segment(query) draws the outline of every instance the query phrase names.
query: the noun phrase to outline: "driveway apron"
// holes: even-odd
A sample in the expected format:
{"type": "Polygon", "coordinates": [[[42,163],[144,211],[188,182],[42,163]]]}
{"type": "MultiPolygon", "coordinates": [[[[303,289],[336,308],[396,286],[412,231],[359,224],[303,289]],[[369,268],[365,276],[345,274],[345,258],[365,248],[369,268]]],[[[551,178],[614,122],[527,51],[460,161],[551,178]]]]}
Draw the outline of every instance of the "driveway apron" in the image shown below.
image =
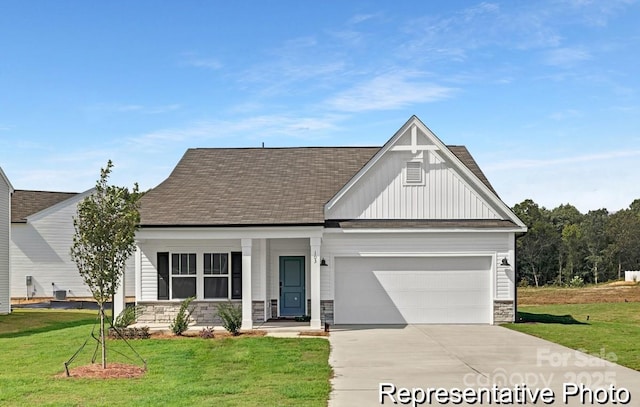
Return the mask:
{"type": "MultiPolygon", "coordinates": [[[[554,395],[552,404],[528,401],[526,405],[555,405],[578,406],[585,405],[580,397],[593,397],[594,405],[617,405],[640,406],[640,373],[613,363],[616,354],[604,349],[595,357],[537,338],[498,326],[476,325],[408,325],[404,326],[335,326],[330,335],[331,348],[330,363],[334,370],[329,407],[379,405],[380,383],[390,383],[398,388],[442,389],[492,388],[495,384],[498,389],[513,389],[524,384],[533,392],[549,388],[554,395]],[[568,383],[567,393],[579,392],[563,401],[563,390],[568,383]],[[631,398],[627,404],[613,403],[614,399],[622,402],[627,397],[626,389],[631,398]],[[608,389],[606,393],[598,388],[608,389]],[[575,390],[571,385],[579,386],[575,390]]],[[[517,403],[498,402],[494,401],[490,404],[486,402],[473,404],[460,403],[455,405],[517,405],[517,403]]],[[[431,402],[416,405],[445,405],[432,398],[431,402]]],[[[393,400],[385,395],[384,405],[394,405],[393,400]]],[[[397,405],[413,405],[401,404],[396,397],[397,405]]]]}

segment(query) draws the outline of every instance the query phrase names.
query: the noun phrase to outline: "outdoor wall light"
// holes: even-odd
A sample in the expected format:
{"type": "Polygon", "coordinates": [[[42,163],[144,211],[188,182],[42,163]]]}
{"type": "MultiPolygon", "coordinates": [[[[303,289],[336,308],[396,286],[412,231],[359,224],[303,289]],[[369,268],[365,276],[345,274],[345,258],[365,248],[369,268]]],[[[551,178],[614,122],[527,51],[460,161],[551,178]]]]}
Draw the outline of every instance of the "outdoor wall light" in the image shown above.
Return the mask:
{"type": "Polygon", "coordinates": [[[328,265],[325,259],[323,257],[321,260],[320,266],[328,266],[328,265]]]}
{"type": "Polygon", "coordinates": [[[505,257],[504,257],[501,262],[501,266],[510,266],[510,265],[507,258],[505,257]]]}

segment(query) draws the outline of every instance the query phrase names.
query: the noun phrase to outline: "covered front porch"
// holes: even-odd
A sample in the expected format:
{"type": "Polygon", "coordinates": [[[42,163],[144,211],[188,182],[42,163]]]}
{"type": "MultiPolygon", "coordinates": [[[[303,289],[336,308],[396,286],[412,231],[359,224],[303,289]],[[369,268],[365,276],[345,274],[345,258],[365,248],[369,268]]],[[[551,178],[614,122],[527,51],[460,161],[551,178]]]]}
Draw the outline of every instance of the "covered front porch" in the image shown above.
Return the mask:
{"type": "Polygon", "coordinates": [[[302,320],[307,329],[323,329],[325,322],[333,323],[333,301],[321,298],[323,271],[327,274],[327,267],[322,267],[322,227],[301,227],[227,228],[145,228],[138,231],[135,258],[136,300],[142,311],[137,321],[142,324],[168,324],[173,320],[183,299],[194,296],[192,318],[196,326],[221,326],[221,321],[217,314],[217,303],[231,301],[242,308],[242,330],[249,330],[273,320],[302,320]]]}

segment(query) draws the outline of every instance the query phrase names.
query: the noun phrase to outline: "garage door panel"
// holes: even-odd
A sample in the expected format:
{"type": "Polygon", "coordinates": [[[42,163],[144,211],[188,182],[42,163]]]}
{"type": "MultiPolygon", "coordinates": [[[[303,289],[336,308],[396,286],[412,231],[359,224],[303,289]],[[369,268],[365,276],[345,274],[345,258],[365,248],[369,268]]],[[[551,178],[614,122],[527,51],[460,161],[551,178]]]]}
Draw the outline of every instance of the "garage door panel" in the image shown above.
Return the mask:
{"type": "Polygon", "coordinates": [[[490,323],[490,275],[491,259],[487,257],[450,258],[336,258],[336,275],[335,318],[336,323],[370,323],[393,324],[416,323],[490,323]]]}

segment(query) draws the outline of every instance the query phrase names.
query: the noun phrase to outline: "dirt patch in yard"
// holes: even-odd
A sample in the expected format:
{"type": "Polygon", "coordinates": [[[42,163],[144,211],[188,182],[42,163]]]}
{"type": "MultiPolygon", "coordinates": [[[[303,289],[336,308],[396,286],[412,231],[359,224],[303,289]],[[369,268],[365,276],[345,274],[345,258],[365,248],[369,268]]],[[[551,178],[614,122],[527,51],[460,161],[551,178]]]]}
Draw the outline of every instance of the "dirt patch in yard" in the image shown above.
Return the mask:
{"type": "Polygon", "coordinates": [[[602,303],[625,302],[640,302],[640,285],[634,283],[616,282],[612,283],[578,288],[561,288],[553,287],[531,288],[518,288],[518,305],[572,304],[602,303]]]}
{"type": "MultiPolygon", "coordinates": [[[[108,363],[106,369],[103,369],[101,364],[93,364],[69,369],[70,378],[93,378],[100,379],[123,378],[135,378],[143,376],[146,370],[142,367],[133,365],[116,363],[108,363]]],[[[56,377],[67,378],[66,373],[62,372],[56,377]]]]}

